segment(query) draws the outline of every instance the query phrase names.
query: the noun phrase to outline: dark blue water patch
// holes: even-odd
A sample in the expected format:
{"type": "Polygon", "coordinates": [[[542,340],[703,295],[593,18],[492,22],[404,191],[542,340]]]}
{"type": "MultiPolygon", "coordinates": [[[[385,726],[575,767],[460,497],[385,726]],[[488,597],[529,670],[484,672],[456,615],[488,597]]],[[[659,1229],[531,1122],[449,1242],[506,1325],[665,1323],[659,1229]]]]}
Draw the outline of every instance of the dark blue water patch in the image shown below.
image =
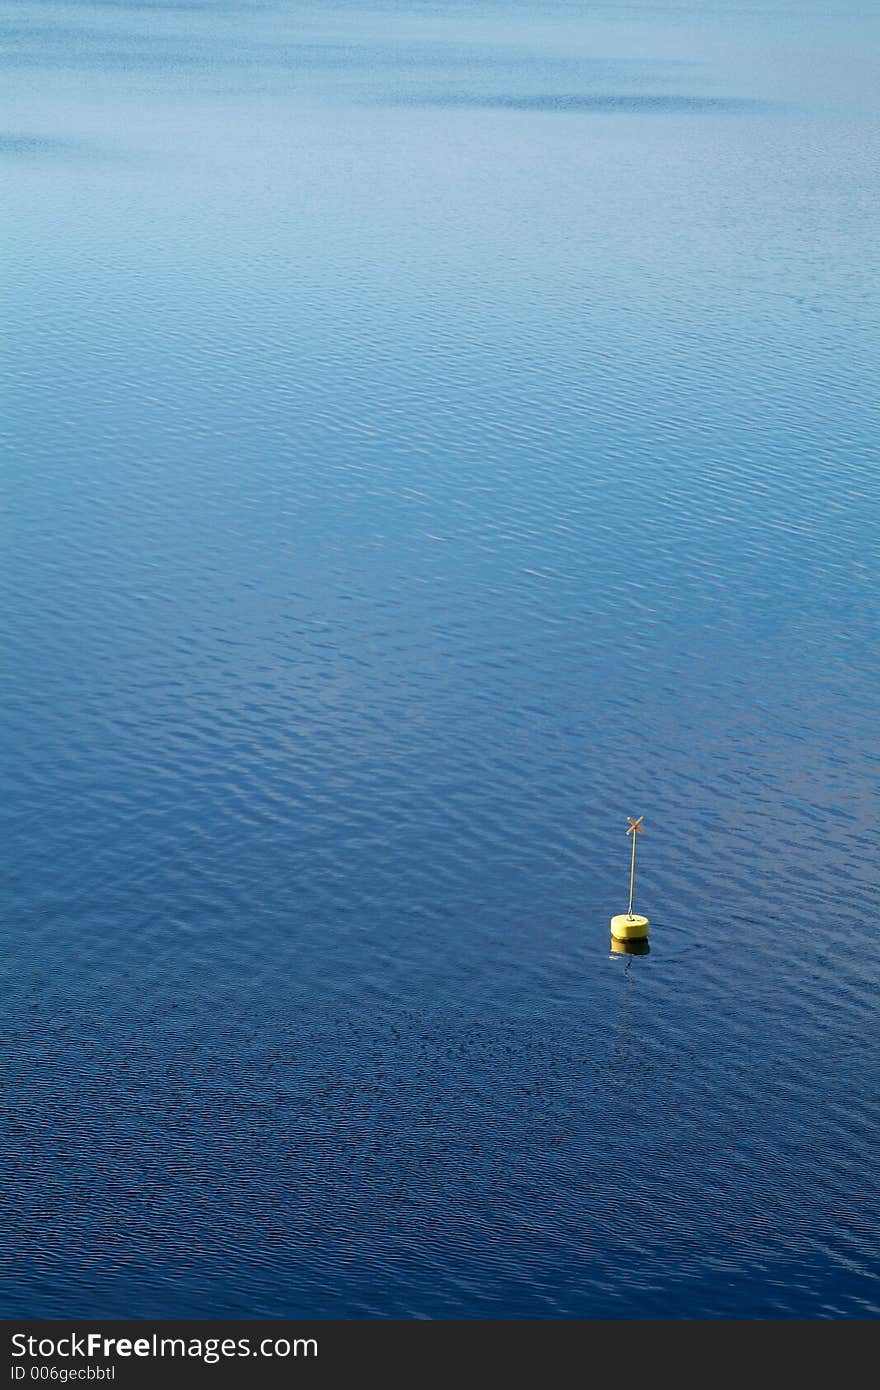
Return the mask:
{"type": "Polygon", "coordinates": [[[396,98],[394,104],[425,107],[460,107],[477,109],[556,113],[687,114],[745,113],[766,110],[769,103],[750,99],[731,98],[677,94],[607,94],[579,95],[565,94],[527,95],[507,94],[491,95],[460,93],[434,93],[396,98]]]}
{"type": "MultiPolygon", "coordinates": [[[[860,1208],[847,1203],[857,1163],[866,1163],[870,1140],[865,1129],[850,1162],[838,1166],[813,1123],[814,1105],[841,1073],[834,1039],[820,1068],[802,1067],[802,1040],[765,1076],[766,1052],[775,1035],[739,1031],[700,1008],[682,1030],[644,1031],[645,981],[619,976],[623,993],[605,1021],[563,1008],[557,1020],[504,1017],[489,998],[478,1015],[403,1004],[314,1007],[283,968],[255,1013],[253,994],[215,972],[201,993],[154,974],[143,991],[126,968],[97,1011],[78,988],[35,1038],[14,1037],[8,1090],[15,1114],[8,1130],[9,1195],[0,1266],[25,1278],[7,1282],[6,1316],[27,1312],[37,1284],[45,1315],[150,1314],[159,1307],[229,1316],[245,1308],[268,1317],[307,1305],[312,1315],[377,1316],[786,1316],[851,1315],[877,1309],[877,1279],[871,1267],[873,1183],[866,1183],[860,1208]],[[800,1121],[775,1129],[780,1103],[799,1105],[800,1121]],[[830,1162],[827,1173],[815,1162],[817,1144],[830,1162]],[[723,1076],[713,1052],[724,1048],[723,1076]]],[[[870,1101],[864,1067],[848,1066],[851,1106],[870,1101]]],[[[63,994],[32,977],[25,997],[63,994]]]]}
{"type": "Polygon", "coordinates": [[[0,133],[0,156],[55,159],[62,161],[93,157],[100,153],[106,153],[86,141],[55,136],[33,135],[14,133],[0,133]]]}

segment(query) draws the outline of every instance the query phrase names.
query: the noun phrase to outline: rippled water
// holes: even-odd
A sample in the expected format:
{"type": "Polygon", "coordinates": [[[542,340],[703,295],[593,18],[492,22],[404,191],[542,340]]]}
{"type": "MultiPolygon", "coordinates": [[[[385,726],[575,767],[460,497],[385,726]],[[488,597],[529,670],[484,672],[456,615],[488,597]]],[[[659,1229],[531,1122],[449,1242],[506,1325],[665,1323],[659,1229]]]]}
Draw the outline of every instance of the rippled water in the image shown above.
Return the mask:
{"type": "Polygon", "coordinates": [[[878,18],[847,3],[487,3],[142,3],[20,0],[2,19],[4,226],[2,660],[5,1096],[1,1311],[28,1316],[863,1317],[878,1315],[877,525],[878,18]],[[645,813],[636,903],[653,919],[648,957],[611,955],[607,920],[627,904],[626,816],[645,813]]]}

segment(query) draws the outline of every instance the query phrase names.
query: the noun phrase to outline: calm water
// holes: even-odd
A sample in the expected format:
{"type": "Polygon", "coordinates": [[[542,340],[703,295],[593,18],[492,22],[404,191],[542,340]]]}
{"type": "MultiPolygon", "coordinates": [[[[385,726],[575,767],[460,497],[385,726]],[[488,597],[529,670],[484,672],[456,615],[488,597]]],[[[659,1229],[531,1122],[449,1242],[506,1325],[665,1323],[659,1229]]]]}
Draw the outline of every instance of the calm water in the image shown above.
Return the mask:
{"type": "Polygon", "coordinates": [[[2,18],[3,335],[2,812],[4,1094],[0,1312],[30,1316],[863,1317],[880,1314],[877,820],[878,304],[875,276],[880,184],[880,16],[858,3],[764,0],[285,3],[20,0],[2,18]],[[610,955],[607,919],[627,904],[626,816],[645,813],[636,902],[653,919],[649,956],[610,955]]]}

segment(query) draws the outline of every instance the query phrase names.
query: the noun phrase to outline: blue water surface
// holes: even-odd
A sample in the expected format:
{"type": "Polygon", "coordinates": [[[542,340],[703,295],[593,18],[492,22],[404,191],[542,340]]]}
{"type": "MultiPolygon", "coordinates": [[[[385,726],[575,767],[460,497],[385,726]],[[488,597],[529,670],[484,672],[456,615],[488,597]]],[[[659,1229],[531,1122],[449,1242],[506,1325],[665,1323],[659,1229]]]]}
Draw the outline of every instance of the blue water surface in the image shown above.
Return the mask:
{"type": "Polygon", "coordinates": [[[4,1085],[0,1311],[5,1317],[876,1317],[880,1311],[877,823],[880,12],[847,0],[312,0],[13,0],[0,23],[2,220],[2,818],[4,1085]],[[649,956],[611,954],[608,919],[627,905],[626,816],[644,814],[635,903],[652,918],[649,956]]]}

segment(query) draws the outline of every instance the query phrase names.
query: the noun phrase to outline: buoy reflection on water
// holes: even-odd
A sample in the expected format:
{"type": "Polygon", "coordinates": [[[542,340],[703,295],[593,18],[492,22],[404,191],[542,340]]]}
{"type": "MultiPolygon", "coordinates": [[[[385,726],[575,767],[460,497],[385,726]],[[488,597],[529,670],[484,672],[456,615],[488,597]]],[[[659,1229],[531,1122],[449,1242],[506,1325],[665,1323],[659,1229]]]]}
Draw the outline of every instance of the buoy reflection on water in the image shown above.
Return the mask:
{"type": "Polygon", "coordinates": [[[610,940],[612,954],[635,955],[643,956],[650,953],[650,945],[648,939],[623,940],[611,935],[610,940]]]}

